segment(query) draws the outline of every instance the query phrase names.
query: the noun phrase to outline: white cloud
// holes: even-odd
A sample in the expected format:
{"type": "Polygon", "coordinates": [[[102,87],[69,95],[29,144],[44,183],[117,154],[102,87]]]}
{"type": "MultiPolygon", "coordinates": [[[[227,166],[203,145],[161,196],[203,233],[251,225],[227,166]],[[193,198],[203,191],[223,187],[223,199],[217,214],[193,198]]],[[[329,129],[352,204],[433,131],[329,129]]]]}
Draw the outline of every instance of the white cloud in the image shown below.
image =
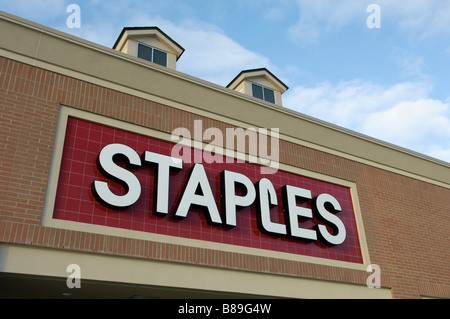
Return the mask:
{"type": "Polygon", "coordinates": [[[450,162],[450,142],[447,142],[446,146],[445,148],[438,145],[431,145],[429,148],[429,150],[428,155],[433,157],[436,158],[444,160],[448,162],[450,162]]]}
{"type": "Polygon", "coordinates": [[[273,65],[269,59],[263,55],[248,49],[243,45],[230,38],[224,31],[215,25],[207,23],[192,18],[185,18],[177,20],[168,20],[159,16],[148,14],[145,9],[138,11],[113,2],[110,6],[100,4],[89,10],[82,8],[82,27],[78,29],[68,29],[65,25],[65,19],[63,25],[57,28],[63,31],[87,40],[109,47],[113,45],[123,27],[150,26],[157,26],[183,47],[185,51],[177,63],[177,70],[190,75],[224,86],[228,84],[241,70],[265,67],[276,73],[277,67],[273,65]],[[120,9],[121,13],[116,12],[120,9]]]}
{"type": "Polygon", "coordinates": [[[183,40],[183,44],[186,50],[185,55],[180,62],[179,69],[182,71],[192,75],[197,75],[202,78],[221,85],[226,85],[241,71],[245,69],[264,67],[270,68],[271,63],[269,59],[260,54],[249,50],[240,44],[231,39],[225,34],[219,31],[209,29],[188,29],[177,26],[173,34],[179,34],[183,40]]]}
{"type": "Polygon", "coordinates": [[[77,29],[76,27],[71,29],[64,25],[63,27],[58,28],[59,30],[70,34],[75,36],[109,48],[114,44],[122,29],[121,26],[113,25],[105,21],[100,22],[96,22],[96,24],[91,24],[84,21],[82,15],[82,27],[77,29]]]}
{"type": "Polygon", "coordinates": [[[450,35],[450,1],[430,0],[425,1],[419,0],[379,0],[375,1],[369,0],[360,1],[348,0],[332,1],[334,0],[319,0],[315,1],[301,0],[296,1],[299,14],[298,19],[289,29],[288,32],[291,40],[296,43],[305,44],[317,43],[322,35],[336,32],[343,27],[352,24],[358,25],[363,29],[366,25],[366,21],[370,14],[367,10],[368,5],[373,3],[379,5],[381,16],[381,28],[397,29],[406,34],[410,35],[413,40],[439,36],[446,36],[450,35]]]}
{"type": "Polygon", "coordinates": [[[298,7],[299,17],[297,22],[288,29],[288,34],[291,40],[299,44],[313,44],[317,42],[323,34],[333,32],[346,25],[355,21],[359,17],[362,23],[365,24],[365,20],[368,15],[366,12],[366,7],[363,2],[357,2],[350,0],[335,1],[329,0],[319,0],[315,1],[297,0],[296,2],[298,7]]]}
{"type": "Polygon", "coordinates": [[[450,139],[450,112],[449,105],[437,100],[429,99],[421,99],[416,101],[407,101],[399,103],[388,109],[370,114],[363,123],[362,127],[362,131],[375,136],[381,139],[389,141],[399,145],[405,145],[409,147],[429,151],[434,142],[437,142],[443,139],[450,139]]]}
{"type": "Polygon", "coordinates": [[[218,27],[210,24],[192,20],[183,20],[175,23],[171,21],[158,17],[153,17],[145,15],[138,15],[129,20],[133,26],[147,26],[151,25],[158,26],[173,39],[186,49],[177,64],[177,70],[223,86],[227,85],[240,71],[246,69],[266,67],[272,70],[277,69],[267,57],[247,49],[242,45],[233,40],[229,37],[218,27]]]}
{"type": "Polygon", "coordinates": [[[37,1],[21,0],[14,0],[12,1],[2,1],[0,10],[34,21],[43,17],[47,20],[56,19],[54,18],[66,15],[66,8],[69,3],[65,3],[65,1],[57,0],[41,0],[37,1]]]}
{"type": "Polygon", "coordinates": [[[444,35],[446,36],[450,35],[450,2],[438,0],[429,0],[425,1],[419,0],[403,0],[399,1],[379,0],[378,2],[382,8],[384,17],[392,21],[395,21],[398,26],[403,32],[411,34],[420,38],[424,38],[444,35]]]}
{"type": "Polygon", "coordinates": [[[412,150],[450,162],[450,102],[428,98],[432,87],[427,82],[408,82],[400,83],[387,87],[364,81],[356,80],[334,84],[326,82],[319,84],[314,87],[304,87],[300,86],[293,88],[291,92],[284,97],[284,106],[317,118],[412,150]]]}
{"type": "Polygon", "coordinates": [[[348,126],[365,118],[367,114],[386,109],[390,106],[395,105],[401,102],[406,98],[410,100],[415,100],[427,95],[431,89],[427,84],[406,82],[397,84],[387,88],[380,85],[369,82],[358,80],[344,81],[334,84],[327,82],[320,83],[314,87],[308,87],[298,86],[291,89],[284,96],[284,105],[299,111],[325,120],[329,118],[331,122],[343,126],[348,126]]]}
{"type": "Polygon", "coordinates": [[[284,15],[283,10],[279,7],[271,7],[273,8],[268,8],[263,14],[264,18],[269,20],[276,21],[282,19],[284,15]]]}
{"type": "Polygon", "coordinates": [[[394,59],[399,67],[400,75],[407,78],[418,79],[424,81],[429,81],[431,76],[427,74],[424,70],[426,67],[423,56],[419,56],[408,53],[402,52],[398,52],[394,59]]]}

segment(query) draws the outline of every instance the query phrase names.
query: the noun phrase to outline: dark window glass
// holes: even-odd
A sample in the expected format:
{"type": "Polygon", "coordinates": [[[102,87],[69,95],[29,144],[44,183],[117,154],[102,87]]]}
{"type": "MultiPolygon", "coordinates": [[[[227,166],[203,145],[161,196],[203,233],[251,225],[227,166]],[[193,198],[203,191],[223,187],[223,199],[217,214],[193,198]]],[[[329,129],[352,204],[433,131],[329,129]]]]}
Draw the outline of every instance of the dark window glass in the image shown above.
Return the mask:
{"type": "Polygon", "coordinates": [[[275,103],[275,100],[274,91],[271,89],[252,83],[252,93],[254,97],[273,103],[275,103]]]}
{"type": "Polygon", "coordinates": [[[139,44],[138,47],[138,57],[146,60],[152,62],[152,48],[144,45],[139,44]]]}
{"type": "Polygon", "coordinates": [[[252,83],[252,93],[254,97],[261,99],[263,99],[263,88],[260,86],[252,83]]]}
{"type": "Polygon", "coordinates": [[[274,91],[270,89],[266,88],[264,88],[264,100],[272,103],[275,103],[274,91]]]}
{"type": "Polygon", "coordinates": [[[155,63],[166,67],[167,65],[167,53],[156,49],[154,49],[153,52],[153,62],[155,63]]]}

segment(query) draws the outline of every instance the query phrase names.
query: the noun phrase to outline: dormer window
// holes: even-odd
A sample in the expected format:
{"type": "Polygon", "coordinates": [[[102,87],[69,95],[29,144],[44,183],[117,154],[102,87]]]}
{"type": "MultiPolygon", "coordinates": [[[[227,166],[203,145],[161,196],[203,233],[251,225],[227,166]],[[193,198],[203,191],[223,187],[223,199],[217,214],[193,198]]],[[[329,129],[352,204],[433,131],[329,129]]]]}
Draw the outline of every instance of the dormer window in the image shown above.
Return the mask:
{"type": "Polygon", "coordinates": [[[268,70],[265,68],[260,68],[258,69],[252,69],[241,71],[226,87],[238,92],[246,94],[255,98],[261,99],[261,100],[278,105],[282,105],[282,99],[281,95],[289,88],[268,70]]]}
{"type": "Polygon", "coordinates": [[[264,100],[268,102],[275,103],[275,97],[274,90],[263,86],[258,84],[252,83],[252,96],[264,100]]]}
{"type": "Polygon", "coordinates": [[[168,68],[176,71],[176,63],[184,51],[184,48],[182,47],[157,27],[127,27],[122,30],[112,49],[131,55],[129,56],[137,57],[168,68]]]}
{"type": "Polygon", "coordinates": [[[162,66],[167,67],[167,52],[160,50],[144,44],[140,43],[138,43],[137,52],[137,57],[141,58],[154,63],[158,64],[162,66]]]}

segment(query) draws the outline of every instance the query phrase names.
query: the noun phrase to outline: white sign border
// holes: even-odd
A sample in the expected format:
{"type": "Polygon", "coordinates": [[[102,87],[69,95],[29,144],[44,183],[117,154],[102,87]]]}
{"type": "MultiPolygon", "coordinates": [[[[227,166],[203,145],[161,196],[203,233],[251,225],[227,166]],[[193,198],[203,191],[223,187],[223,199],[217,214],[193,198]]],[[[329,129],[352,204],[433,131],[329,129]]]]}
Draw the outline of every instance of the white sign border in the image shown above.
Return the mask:
{"type": "Polygon", "coordinates": [[[367,266],[371,264],[369,256],[368,249],[358,197],[356,183],[280,163],[279,169],[296,174],[339,185],[349,187],[351,194],[358,236],[363,260],[362,264],[317,257],[275,251],[227,244],[152,233],[70,221],[53,219],[53,215],[56,196],[66,130],[68,118],[73,117],[151,137],[173,142],[170,138],[171,134],[162,132],[135,124],[74,108],[61,104],[58,120],[52,156],[41,224],[42,226],[115,236],[145,240],[201,248],[281,259],[367,271],[367,266]]]}

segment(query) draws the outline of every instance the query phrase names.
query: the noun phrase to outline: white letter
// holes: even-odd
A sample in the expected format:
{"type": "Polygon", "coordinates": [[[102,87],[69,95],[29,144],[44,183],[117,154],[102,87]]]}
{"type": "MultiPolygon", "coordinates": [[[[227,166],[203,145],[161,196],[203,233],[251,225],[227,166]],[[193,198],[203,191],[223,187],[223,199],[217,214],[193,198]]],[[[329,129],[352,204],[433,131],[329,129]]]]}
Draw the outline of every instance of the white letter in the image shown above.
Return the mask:
{"type": "Polygon", "coordinates": [[[226,128],[226,139],[227,157],[228,155],[227,162],[233,162],[232,159],[234,154],[235,142],[235,136],[237,141],[236,152],[236,162],[241,163],[245,162],[246,144],[246,137],[248,137],[249,142],[248,146],[249,154],[249,162],[256,162],[257,148],[257,134],[255,128],[250,128],[245,130],[239,127],[234,129],[232,128],[226,128]]]}
{"type": "Polygon", "coordinates": [[[177,143],[177,144],[172,147],[171,153],[171,157],[180,158],[182,159],[184,163],[192,163],[191,156],[191,135],[189,130],[185,128],[180,127],[173,130],[171,136],[171,141],[177,140],[182,137],[177,143]]]}
{"type": "Polygon", "coordinates": [[[104,176],[119,183],[127,189],[127,193],[123,195],[115,195],[109,188],[107,182],[99,181],[94,181],[93,190],[98,200],[104,204],[112,206],[116,208],[124,208],[132,205],[139,199],[141,192],[141,186],[137,177],[131,172],[115,164],[113,160],[113,156],[123,156],[129,160],[129,166],[141,166],[141,161],[139,156],[131,147],[121,144],[113,144],[106,145],[100,152],[98,160],[99,169],[104,176]]]}
{"type": "Polygon", "coordinates": [[[279,128],[271,128],[270,147],[270,157],[267,151],[268,150],[267,143],[267,129],[259,128],[259,158],[261,163],[265,165],[269,164],[269,167],[263,166],[260,170],[261,174],[273,174],[277,172],[279,165],[279,128]]]}
{"type": "Polygon", "coordinates": [[[251,205],[254,202],[256,195],[255,187],[251,181],[248,177],[242,174],[237,173],[230,171],[224,170],[222,173],[223,184],[222,197],[222,204],[224,208],[225,218],[225,223],[230,226],[236,226],[236,207],[238,206],[242,207],[251,205]],[[240,185],[245,187],[245,193],[243,190],[244,196],[236,195],[236,184],[240,184],[240,185]]]}
{"type": "Polygon", "coordinates": [[[78,264],[71,264],[67,266],[66,272],[71,272],[66,281],[67,287],[71,289],[74,288],[81,288],[81,280],[80,282],[81,276],[81,270],[78,264]]]}
{"type": "Polygon", "coordinates": [[[370,4],[367,8],[366,12],[374,12],[367,18],[366,23],[368,28],[381,28],[381,11],[379,5],[375,4],[370,4]]]}
{"type": "Polygon", "coordinates": [[[207,208],[209,215],[208,221],[217,224],[221,224],[222,222],[210,185],[206,173],[202,164],[196,163],[193,168],[179,204],[176,211],[175,216],[185,218],[188,213],[191,205],[196,205],[207,208]],[[197,194],[196,192],[199,187],[202,194],[197,194]]]}
{"type": "Polygon", "coordinates": [[[203,156],[203,160],[207,163],[212,163],[214,162],[219,163],[223,163],[223,135],[220,129],[216,128],[209,128],[205,130],[203,136],[203,140],[212,140],[209,144],[205,146],[203,156]],[[211,139],[214,135],[214,140],[211,139]],[[211,154],[206,154],[207,151],[211,154]],[[222,150],[219,153],[218,150],[222,150]]]}
{"type": "Polygon", "coordinates": [[[202,131],[202,120],[194,120],[194,148],[194,163],[202,163],[202,154],[203,150],[202,141],[203,136],[202,131]]]}
{"type": "Polygon", "coordinates": [[[381,286],[381,273],[380,266],[376,264],[369,264],[367,268],[367,272],[372,272],[373,269],[374,273],[368,276],[366,283],[368,288],[380,288],[381,286]]]}
{"type": "Polygon", "coordinates": [[[81,26],[81,12],[80,7],[76,4],[71,4],[67,6],[66,11],[67,13],[72,12],[74,12],[73,13],[69,15],[66,21],[66,24],[68,28],[80,28],[81,26]]]}
{"type": "Polygon", "coordinates": [[[168,214],[169,199],[169,186],[170,168],[182,169],[183,165],[183,161],[180,159],[151,152],[145,150],[144,157],[144,161],[151,163],[156,163],[158,167],[157,173],[155,177],[157,176],[156,193],[154,200],[156,200],[156,213],[164,214],[168,214]]]}
{"type": "Polygon", "coordinates": [[[271,233],[280,234],[286,235],[286,225],[276,223],[271,221],[270,214],[270,207],[278,204],[275,190],[271,181],[266,178],[262,178],[257,184],[257,188],[259,200],[258,205],[260,225],[264,231],[271,233]]]}
{"type": "Polygon", "coordinates": [[[341,211],[341,207],[338,201],[332,196],[328,194],[323,193],[318,196],[314,201],[313,207],[315,208],[316,217],[321,221],[329,224],[335,234],[335,235],[329,233],[325,225],[317,225],[318,230],[320,237],[326,244],[333,245],[337,245],[341,244],[345,241],[346,237],[346,230],[344,225],[340,219],[332,213],[325,208],[325,204],[330,203],[335,213],[336,213],[341,211]]]}
{"type": "Polygon", "coordinates": [[[305,189],[288,185],[283,188],[284,203],[284,207],[286,218],[289,222],[286,222],[290,236],[297,237],[302,239],[311,240],[316,240],[317,236],[315,230],[310,229],[300,228],[299,225],[298,217],[309,218],[313,218],[311,209],[297,206],[296,203],[296,197],[311,199],[312,195],[310,190],[305,189]]]}

